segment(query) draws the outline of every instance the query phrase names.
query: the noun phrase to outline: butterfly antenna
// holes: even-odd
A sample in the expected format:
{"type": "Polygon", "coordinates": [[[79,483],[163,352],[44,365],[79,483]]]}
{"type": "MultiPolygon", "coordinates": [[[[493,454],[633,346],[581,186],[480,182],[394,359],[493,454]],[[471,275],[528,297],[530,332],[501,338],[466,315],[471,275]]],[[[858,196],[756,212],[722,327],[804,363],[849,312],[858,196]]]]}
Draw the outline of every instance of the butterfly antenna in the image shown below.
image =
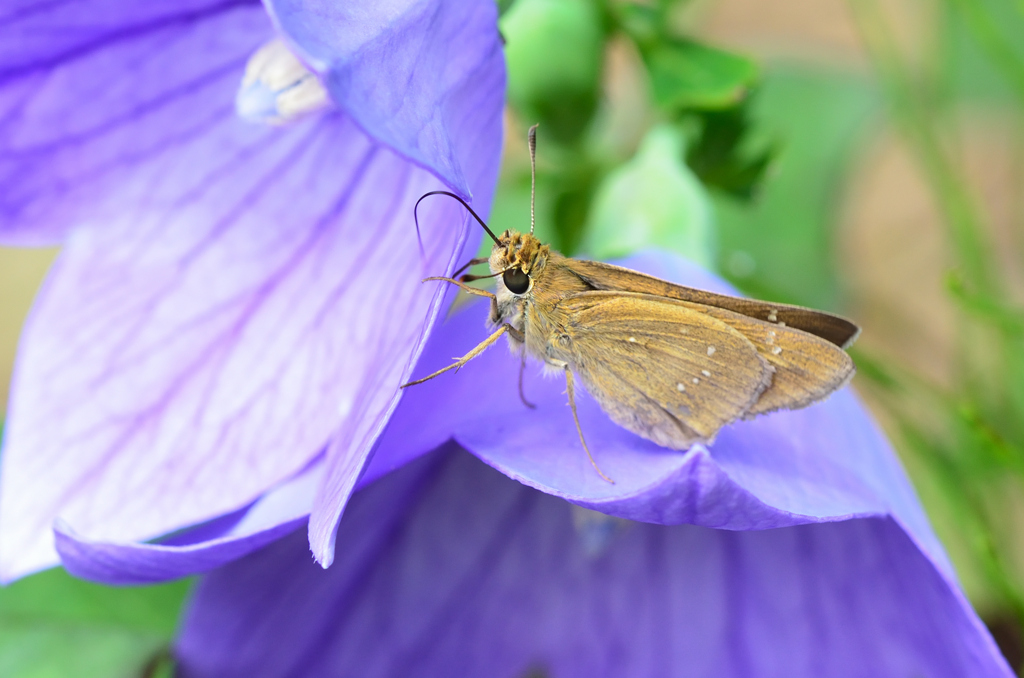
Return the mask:
{"type": "Polygon", "coordinates": [[[416,225],[417,235],[420,242],[421,255],[423,252],[423,248],[418,221],[418,207],[422,200],[429,196],[436,195],[444,195],[453,198],[462,204],[483,228],[496,244],[500,242],[498,239],[479,215],[470,207],[468,203],[456,194],[446,191],[432,191],[424,194],[418,199],[414,207],[414,220],[416,225]]]}
{"type": "Polygon", "coordinates": [[[535,198],[536,176],[536,164],[535,160],[536,152],[536,131],[539,124],[535,124],[529,129],[528,136],[528,141],[531,164],[531,223],[530,234],[534,234],[535,222],[535,198]]]}

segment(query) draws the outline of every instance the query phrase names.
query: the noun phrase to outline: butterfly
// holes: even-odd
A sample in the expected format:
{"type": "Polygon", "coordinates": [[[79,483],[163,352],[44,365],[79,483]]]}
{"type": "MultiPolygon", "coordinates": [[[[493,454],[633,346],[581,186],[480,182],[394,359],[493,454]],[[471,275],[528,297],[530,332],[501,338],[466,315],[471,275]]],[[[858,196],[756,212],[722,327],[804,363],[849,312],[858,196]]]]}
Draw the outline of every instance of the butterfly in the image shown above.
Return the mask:
{"type": "MultiPolygon", "coordinates": [[[[696,443],[710,443],[721,428],[734,421],[779,410],[801,408],[818,401],[847,384],[856,369],[845,350],[860,334],[857,325],[840,316],[801,307],[730,296],[678,285],[619,266],[563,256],[535,238],[532,199],[530,233],[508,230],[497,237],[464,200],[447,191],[433,191],[419,198],[442,193],[460,201],[494,241],[489,258],[472,260],[452,277],[427,277],[459,286],[469,294],[490,298],[489,322],[495,329],[486,339],[453,364],[402,387],[419,384],[464,365],[504,336],[525,362],[527,355],[564,374],[569,402],[582,445],[598,475],[610,482],[590,453],[576,412],[575,387],[577,378],[614,423],[669,449],[686,449],[696,443]],[[489,264],[491,276],[459,275],[460,271],[482,262],[489,264]],[[494,293],[466,284],[485,276],[497,280],[494,293]]],[[[528,133],[535,175],[536,125],[528,133]]]]}

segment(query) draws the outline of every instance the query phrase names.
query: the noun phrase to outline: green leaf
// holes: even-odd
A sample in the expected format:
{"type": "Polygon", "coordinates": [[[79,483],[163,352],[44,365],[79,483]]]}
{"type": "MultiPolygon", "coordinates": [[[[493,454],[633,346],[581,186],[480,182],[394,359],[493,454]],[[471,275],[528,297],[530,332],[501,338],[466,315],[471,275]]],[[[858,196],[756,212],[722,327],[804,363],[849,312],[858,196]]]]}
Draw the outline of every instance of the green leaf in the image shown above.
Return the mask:
{"type": "Polygon", "coordinates": [[[855,154],[881,109],[880,95],[866,78],[837,72],[817,71],[779,66],[767,72],[751,105],[751,119],[755,133],[778,142],[779,148],[758,195],[752,203],[738,201],[720,193],[711,193],[719,227],[721,270],[748,293],[764,298],[828,309],[839,306],[834,235],[838,220],[838,196],[855,154]]]}
{"type": "Polygon", "coordinates": [[[69,676],[80,678],[110,678],[138,676],[171,640],[188,587],[188,582],[141,588],[111,588],[75,579],[62,570],[55,569],[26,578],[0,590],[0,676],[7,678],[63,678],[69,676]]]}
{"type": "Polygon", "coordinates": [[[585,130],[596,108],[603,60],[604,30],[599,9],[591,0],[517,0],[501,19],[500,27],[506,42],[505,52],[508,71],[508,98],[527,123],[541,122],[549,138],[567,145],[576,142],[585,130]]]}
{"type": "Polygon", "coordinates": [[[648,132],[634,158],[609,174],[597,191],[583,247],[591,255],[602,259],[620,257],[645,247],[661,247],[676,251],[707,268],[712,268],[715,261],[715,243],[711,204],[701,183],[683,161],[683,135],[678,129],[664,124],[648,132]]]}
{"type": "Polygon", "coordinates": [[[552,212],[553,236],[551,243],[560,251],[569,256],[575,255],[580,246],[594,197],[601,175],[599,169],[587,163],[582,163],[573,171],[562,173],[554,184],[552,212]]]}
{"type": "Polygon", "coordinates": [[[688,39],[665,38],[643,48],[642,53],[649,72],[655,101],[658,106],[672,110],[701,109],[722,109],[736,105],[743,98],[759,76],[757,65],[751,60],[736,54],[704,45],[688,39]]]}
{"type": "Polygon", "coordinates": [[[673,13],[690,0],[643,0],[641,1],[621,1],[604,3],[610,18],[618,29],[630,36],[637,44],[649,44],[672,32],[673,13]]]}
{"type": "Polygon", "coordinates": [[[754,198],[777,150],[775,144],[763,143],[751,149],[749,142],[748,98],[738,105],[728,109],[700,112],[698,116],[702,124],[701,134],[687,153],[687,163],[706,186],[724,191],[734,197],[748,201],[754,198]]]}

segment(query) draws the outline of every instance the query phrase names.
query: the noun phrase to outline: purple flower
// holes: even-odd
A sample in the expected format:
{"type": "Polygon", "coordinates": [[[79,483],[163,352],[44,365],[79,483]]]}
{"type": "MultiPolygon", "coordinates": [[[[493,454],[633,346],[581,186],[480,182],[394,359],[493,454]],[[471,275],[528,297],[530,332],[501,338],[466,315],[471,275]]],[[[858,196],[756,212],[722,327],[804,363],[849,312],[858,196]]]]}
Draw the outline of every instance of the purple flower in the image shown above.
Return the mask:
{"type": "Polygon", "coordinates": [[[906,677],[1011,676],[996,649],[949,579],[893,518],[877,517],[759,531],[728,531],[689,526],[666,527],[636,523],[602,523],[564,502],[517,484],[458,450],[448,450],[398,471],[355,496],[337,534],[347,547],[327,572],[310,562],[303,533],[296,534],[211,574],[199,584],[176,648],[182,675],[190,678],[248,676],[409,676],[510,676],[667,678],[676,676],[826,678],[837,676],[906,677]]]}
{"type": "MultiPolygon", "coordinates": [[[[326,573],[310,562],[301,532],[215,571],[200,584],[177,647],[187,676],[284,675],[367,675],[526,675],[532,667],[552,675],[1011,676],[1010,671],[957,585],[955,575],[886,440],[849,389],[805,410],[760,417],[724,428],[713,447],[696,446],[684,453],[659,448],[613,424],[589,396],[579,396],[580,417],[598,463],[617,481],[611,486],[596,475],[579,445],[561,383],[528,369],[525,388],[536,409],[523,407],[516,388],[518,360],[493,348],[459,371],[409,390],[390,421],[338,534],[339,560],[326,573]],[[461,446],[518,484],[457,452],[461,446]],[[448,451],[409,463],[440,446],[448,451]]],[[[241,513],[160,544],[111,544],[60,531],[57,543],[67,568],[80,576],[108,582],[141,583],[209,569],[256,541],[271,542],[302,524],[317,470],[312,469],[241,513]]],[[[424,376],[485,337],[483,304],[458,312],[434,332],[415,371],[424,376]]],[[[723,291],[722,282],[674,257],[647,253],[625,264],[679,282],[723,291]]]]}
{"type": "MultiPolygon", "coordinates": [[[[423,192],[448,186],[486,213],[497,172],[504,74],[492,0],[373,3],[269,0],[266,4],[203,1],[33,3],[20,0],[0,13],[0,243],[30,245],[61,242],[63,250],[26,329],[13,389],[0,490],[0,577],[9,580],[60,561],[79,576],[112,583],[145,583],[210,571],[195,599],[178,647],[185,671],[198,675],[514,675],[536,669],[556,675],[1011,675],[957,586],[954,574],[886,442],[849,391],[808,409],[730,425],[711,448],[667,451],[612,424],[591,399],[580,394],[580,418],[598,462],[617,483],[600,480],[581,451],[560,384],[529,371],[525,388],[538,409],[525,409],[515,387],[519,362],[494,348],[459,372],[400,393],[398,384],[445,364],[483,338],[483,308],[471,306],[426,338],[448,296],[419,278],[453,269],[472,252],[480,236],[454,201],[425,202],[422,254],[410,225],[411,204],[423,192]],[[453,440],[510,479],[459,453],[453,440]]],[[[648,272],[708,289],[722,283],[673,258],[649,254],[627,263],[648,272]]]]}
{"type": "Polygon", "coordinates": [[[457,202],[435,198],[420,209],[425,251],[420,252],[411,218],[413,202],[425,191],[449,187],[486,212],[495,183],[501,147],[504,68],[493,1],[343,2],[320,0],[267,0],[266,9],[254,0],[82,0],[78,2],[15,0],[0,10],[0,242],[6,245],[61,244],[63,248],[26,326],[12,390],[0,488],[0,578],[6,581],[58,563],[52,529],[55,519],[92,538],[115,542],[146,540],[221,517],[277,496],[273,489],[317,470],[308,505],[311,545],[321,563],[331,563],[337,521],[444,302],[441,286],[418,284],[422,277],[452,269],[480,240],[457,202]]]}

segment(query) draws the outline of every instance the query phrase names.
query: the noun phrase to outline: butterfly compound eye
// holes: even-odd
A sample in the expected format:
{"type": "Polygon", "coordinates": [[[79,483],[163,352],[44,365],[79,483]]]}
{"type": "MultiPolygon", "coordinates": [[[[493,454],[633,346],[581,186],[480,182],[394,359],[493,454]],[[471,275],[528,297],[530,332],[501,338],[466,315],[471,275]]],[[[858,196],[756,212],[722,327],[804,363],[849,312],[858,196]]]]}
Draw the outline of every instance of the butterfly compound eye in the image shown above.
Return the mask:
{"type": "Polygon", "coordinates": [[[514,294],[523,294],[530,288],[530,279],[528,275],[517,267],[504,271],[503,276],[503,281],[508,290],[514,294]]]}

